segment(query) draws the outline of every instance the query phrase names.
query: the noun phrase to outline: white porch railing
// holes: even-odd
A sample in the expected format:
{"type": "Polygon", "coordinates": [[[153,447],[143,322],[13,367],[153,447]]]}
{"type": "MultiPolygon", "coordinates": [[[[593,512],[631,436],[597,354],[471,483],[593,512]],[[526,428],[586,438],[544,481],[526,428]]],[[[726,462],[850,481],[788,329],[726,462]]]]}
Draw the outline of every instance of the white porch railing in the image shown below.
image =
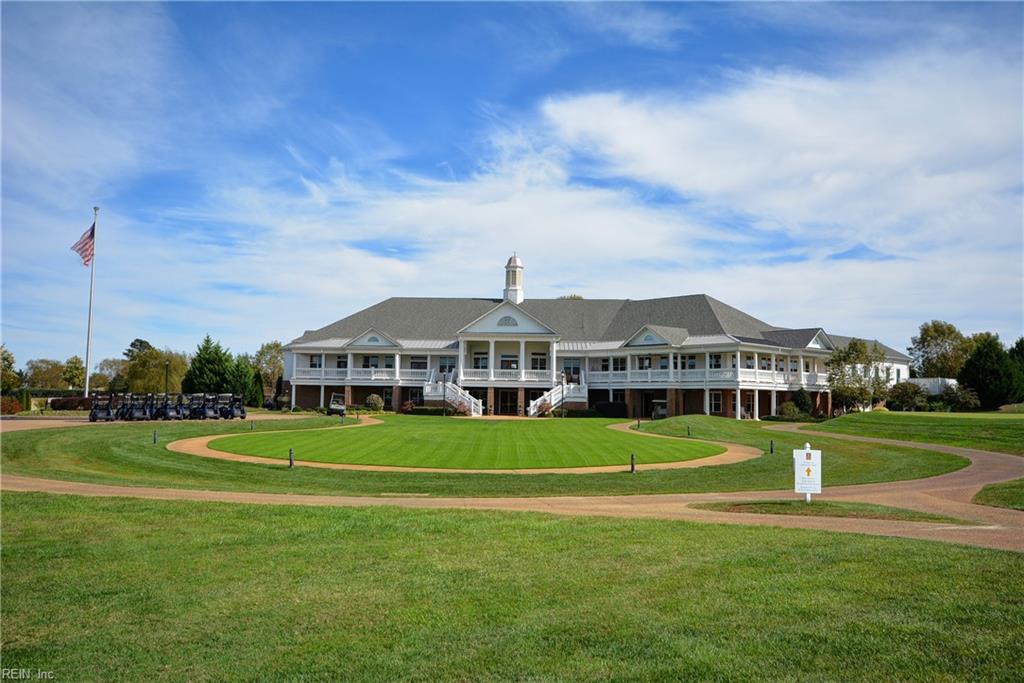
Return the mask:
{"type": "Polygon", "coordinates": [[[539,414],[541,406],[546,404],[552,409],[558,408],[566,402],[579,401],[586,401],[588,396],[587,385],[583,384],[569,384],[565,385],[559,384],[554,387],[533,401],[528,404],[527,415],[531,417],[535,417],[539,414]]]}
{"type": "Polygon", "coordinates": [[[494,369],[494,379],[503,381],[514,380],[520,380],[520,371],[517,369],[494,369]]]}
{"type": "Polygon", "coordinates": [[[485,380],[489,379],[489,370],[485,369],[463,369],[461,376],[461,379],[466,380],[485,380]]]}
{"type": "Polygon", "coordinates": [[[400,377],[403,380],[418,381],[427,381],[430,376],[430,371],[425,369],[400,369],[400,377]]]}
{"type": "Polygon", "coordinates": [[[295,368],[293,374],[294,378],[305,379],[318,379],[322,377],[322,368],[295,368]]]}
{"type": "Polygon", "coordinates": [[[349,378],[355,380],[363,379],[364,380],[390,380],[397,379],[396,372],[393,368],[354,368],[349,370],[349,378]]]}
{"type": "Polygon", "coordinates": [[[343,379],[347,378],[348,369],[342,368],[324,368],[324,378],[331,379],[343,379]]]}
{"type": "Polygon", "coordinates": [[[524,375],[526,381],[549,381],[551,378],[551,371],[547,370],[525,370],[524,375]]]}

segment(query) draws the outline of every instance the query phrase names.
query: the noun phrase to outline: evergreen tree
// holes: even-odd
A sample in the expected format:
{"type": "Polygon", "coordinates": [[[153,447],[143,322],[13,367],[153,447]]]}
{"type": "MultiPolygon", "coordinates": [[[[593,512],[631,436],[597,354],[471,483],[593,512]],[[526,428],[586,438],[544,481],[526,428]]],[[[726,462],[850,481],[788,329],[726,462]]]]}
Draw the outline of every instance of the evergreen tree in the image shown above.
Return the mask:
{"type": "Polygon", "coordinates": [[[810,414],[813,406],[809,393],[802,387],[792,394],[792,401],[802,414],[810,414]]]}
{"type": "Polygon", "coordinates": [[[232,393],[245,398],[249,396],[252,388],[253,376],[253,369],[248,356],[244,355],[239,355],[232,361],[228,371],[228,386],[224,391],[232,393]]]}
{"type": "Polygon", "coordinates": [[[22,390],[20,398],[23,411],[30,411],[32,408],[31,394],[28,388],[22,390]]]}
{"type": "Polygon", "coordinates": [[[966,361],[958,377],[960,383],[974,390],[977,394],[982,408],[986,410],[996,409],[1005,404],[1018,402],[1024,399],[1024,376],[1021,369],[1006,351],[996,336],[988,335],[980,337],[973,352],[966,361]]]}
{"type": "Polygon", "coordinates": [[[250,390],[246,395],[246,404],[251,407],[262,407],[264,399],[264,383],[260,372],[257,368],[253,373],[253,380],[250,386],[250,390]]]}
{"type": "Polygon", "coordinates": [[[182,380],[182,391],[188,393],[223,393],[231,391],[231,373],[234,363],[230,355],[219,343],[213,341],[208,334],[199,346],[182,380]]]}

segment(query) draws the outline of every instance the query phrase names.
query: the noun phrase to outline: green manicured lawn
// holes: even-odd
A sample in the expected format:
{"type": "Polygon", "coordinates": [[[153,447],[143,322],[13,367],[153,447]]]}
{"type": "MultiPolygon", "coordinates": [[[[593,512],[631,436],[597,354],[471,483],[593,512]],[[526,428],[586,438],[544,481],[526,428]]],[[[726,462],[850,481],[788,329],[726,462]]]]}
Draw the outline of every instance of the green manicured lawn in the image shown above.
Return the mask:
{"type": "Polygon", "coordinates": [[[219,438],[210,443],[211,448],[231,453],[287,459],[289,448],[294,448],[296,459],[323,462],[392,466],[479,469],[550,468],[613,465],[629,465],[631,452],[642,463],[676,462],[711,456],[724,451],[723,447],[700,442],[671,439],[642,438],[607,428],[620,420],[604,419],[473,420],[429,416],[390,415],[383,418],[383,424],[362,428],[244,435],[219,438]]]}
{"type": "MultiPolygon", "coordinates": [[[[788,489],[792,488],[792,468],[787,450],[803,445],[802,435],[766,432],[757,423],[702,416],[659,421],[656,428],[686,434],[686,423],[693,424],[694,436],[746,443],[768,450],[769,439],[775,439],[780,451],[778,456],[766,456],[734,465],[643,472],[635,476],[627,473],[514,475],[494,474],[336,471],[309,468],[239,463],[168,452],[164,447],[168,441],[199,435],[244,433],[254,426],[256,431],[295,430],[337,425],[337,418],[265,422],[205,422],[118,424],[5,433],[0,458],[3,473],[113,484],[222,490],[361,495],[408,493],[450,496],[618,495],[626,494],[788,489]],[[160,443],[152,445],[152,429],[159,429],[160,443]]],[[[931,476],[959,469],[968,463],[963,458],[921,450],[880,446],[821,438],[814,441],[826,450],[824,476],[825,485],[864,483],[931,476]]],[[[647,437],[635,435],[637,442],[646,441],[647,437]]],[[[349,431],[380,429],[373,426],[349,431]]]]}
{"type": "Polygon", "coordinates": [[[851,414],[806,428],[811,430],[943,444],[1024,455],[1024,414],[1006,413],[934,413],[871,412],[851,414]]]}
{"type": "MultiPolygon", "coordinates": [[[[321,469],[230,462],[169,452],[164,448],[167,442],[189,436],[244,433],[252,426],[256,431],[295,430],[337,425],[337,419],[319,418],[297,421],[253,422],[206,422],[119,424],[5,433],[0,463],[3,473],[114,484],[224,490],[362,495],[405,493],[454,496],[619,495],[623,494],[791,489],[792,483],[791,463],[786,450],[802,446],[802,435],[768,433],[756,423],[702,416],[659,421],[656,428],[686,434],[686,423],[693,424],[694,436],[745,443],[767,449],[770,438],[776,440],[780,454],[725,466],[626,473],[505,475],[501,474],[330,471],[321,469]],[[152,429],[159,429],[160,443],[152,445],[152,429]]],[[[931,476],[959,469],[968,463],[963,458],[921,450],[880,446],[821,438],[814,441],[826,450],[825,485],[864,483],[931,476]]],[[[646,442],[647,436],[635,435],[637,442],[646,442]]],[[[349,431],[380,429],[373,426],[349,431]]]]}
{"type": "Polygon", "coordinates": [[[824,517],[839,517],[963,524],[970,524],[970,522],[949,517],[900,508],[865,503],[817,500],[810,504],[797,500],[766,500],[764,501],[720,501],[690,504],[695,508],[738,513],[773,514],[824,517]]]}
{"type": "Polygon", "coordinates": [[[555,517],[538,514],[258,506],[11,494],[3,495],[3,667],[52,671],[55,680],[595,680],[1020,680],[1024,673],[1024,555],[934,543],[806,531],[645,520],[555,517]]]}
{"type": "Polygon", "coordinates": [[[974,496],[973,502],[985,505],[1015,509],[1024,511],[1024,479],[1017,479],[986,486],[974,496]]]}

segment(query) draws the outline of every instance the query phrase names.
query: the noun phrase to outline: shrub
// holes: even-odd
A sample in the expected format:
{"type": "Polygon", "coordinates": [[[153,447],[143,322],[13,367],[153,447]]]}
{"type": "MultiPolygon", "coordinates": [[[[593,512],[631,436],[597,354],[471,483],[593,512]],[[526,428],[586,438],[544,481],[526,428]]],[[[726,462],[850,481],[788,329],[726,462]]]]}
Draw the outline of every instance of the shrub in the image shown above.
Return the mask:
{"type": "Polygon", "coordinates": [[[400,412],[404,414],[412,414],[417,405],[412,401],[404,401],[400,407],[400,412]]]}
{"type": "Polygon", "coordinates": [[[599,413],[594,409],[567,409],[563,412],[565,417],[574,418],[589,418],[600,417],[599,413]]]}
{"type": "Polygon", "coordinates": [[[0,414],[8,415],[12,415],[22,411],[23,407],[21,401],[17,398],[13,396],[3,396],[0,400],[0,414]]]}
{"type": "Polygon", "coordinates": [[[445,415],[445,410],[441,407],[415,406],[411,409],[410,413],[414,415],[445,415]]]}
{"type": "Polygon", "coordinates": [[[800,413],[809,414],[812,410],[813,404],[810,394],[805,389],[801,388],[792,394],[792,402],[796,407],[800,413]]]}
{"type": "Polygon", "coordinates": [[[909,382],[896,383],[890,390],[886,405],[892,410],[905,411],[923,410],[928,408],[928,401],[925,392],[919,385],[909,382]]]}
{"type": "Polygon", "coordinates": [[[538,405],[536,413],[538,417],[546,417],[550,416],[552,408],[550,404],[546,401],[538,405]]]}
{"type": "Polygon", "coordinates": [[[890,412],[889,408],[883,405],[880,405],[873,408],[874,413],[875,412],[890,412]]]}
{"type": "Polygon", "coordinates": [[[75,397],[54,398],[50,402],[49,408],[53,410],[90,410],[93,402],[92,398],[79,396],[75,397]]]}
{"type": "Polygon", "coordinates": [[[304,411],[304,409],[298,406],[296,406],[292,408],[290,412],[295,413],[299,413],[304,411]]]}
{"type": "Polygon", "coordinates": [[[927,407],[929,412],[950,412],[950,406],[940,399],[936,398],[927,401],[927,407]]]}
{"type": "Polygon", "coordinates": [[[459,416],[466,416],[470,414],[465,404],[460,404],[453,409],[453,414],[459,416]]]}
{"type": "Polygon", "coordinates": [[[785,419],[798,419],[803,415],[796,405],[793,401],[784,401],[778,408],[778,416],[785,419]]]}
{"type": "Polygon", "coordinates": [[[20,402],[22,406],[22,410],[26,411],[30,411],[32,408],[32,398],[29,389],[23,389],[20,395],[20,402]]]}
{"type": "Polygon", "coordinates": [[[971,388],[964,386],[951,384],[945,388],[941,395],[942,401],[948,405],[953,411],[966,411],[975,410],[980,407],[980,401],[976,392],[971,388]]]}
{"type": "Polygon", "coordinates": [[[384,404],[383,398],[379,395],[374,393],[367,396],[365,401],[365,405],[370,411],[379,412],[383,410],[384,404]]]}
{"type": "Polygon", "coordinates": [[[318,413],[321,414],[326,414],[327,409],[324,407],[320,406],[316,406],[313,410],[318,413]]]}
{"type": "Polygon", "coordinates": [[[627,405],[623,402],[615,402],[608,401],[604,402],[597,402],[593,405],[593,409],[599,416],[609,418],[624,418],[628,416],[627,411],[627,405]]]}

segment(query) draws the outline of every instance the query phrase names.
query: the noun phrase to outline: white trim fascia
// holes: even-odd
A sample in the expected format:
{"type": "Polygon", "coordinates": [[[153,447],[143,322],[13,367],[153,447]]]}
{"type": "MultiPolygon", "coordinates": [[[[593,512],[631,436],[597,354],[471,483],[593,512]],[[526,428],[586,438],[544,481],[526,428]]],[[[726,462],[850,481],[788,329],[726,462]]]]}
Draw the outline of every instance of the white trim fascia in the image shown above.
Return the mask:
{"type": "Polygon", "coordinates": [[[371,346],[359,346],[350,343],[361,338],[371,333],[386,339],[393,344],[395,348],[402,349],[402,345],[395,339],[389,335],[380,331],[373,327],[370,327],[363,332],[349,340],[350,344],[346,344],[345,349],[379,349],[383,347],[371,346]]]}
{"type": "Polygon", "coordinates": [[[503,306],[511,306],[542,327],[548,330],[549,334],[539,333],[535,333],[532,335],[519,335],[522,336],[553,336],[560,339],[560,335],[556,332],[546,323],[540,320],[526,311],[520,305],[508,300],[503,300],[480,316],[466,325],[458,331],[458,340],[471,339],[464,336],[465,330],[478,322],[503,306]]]}

